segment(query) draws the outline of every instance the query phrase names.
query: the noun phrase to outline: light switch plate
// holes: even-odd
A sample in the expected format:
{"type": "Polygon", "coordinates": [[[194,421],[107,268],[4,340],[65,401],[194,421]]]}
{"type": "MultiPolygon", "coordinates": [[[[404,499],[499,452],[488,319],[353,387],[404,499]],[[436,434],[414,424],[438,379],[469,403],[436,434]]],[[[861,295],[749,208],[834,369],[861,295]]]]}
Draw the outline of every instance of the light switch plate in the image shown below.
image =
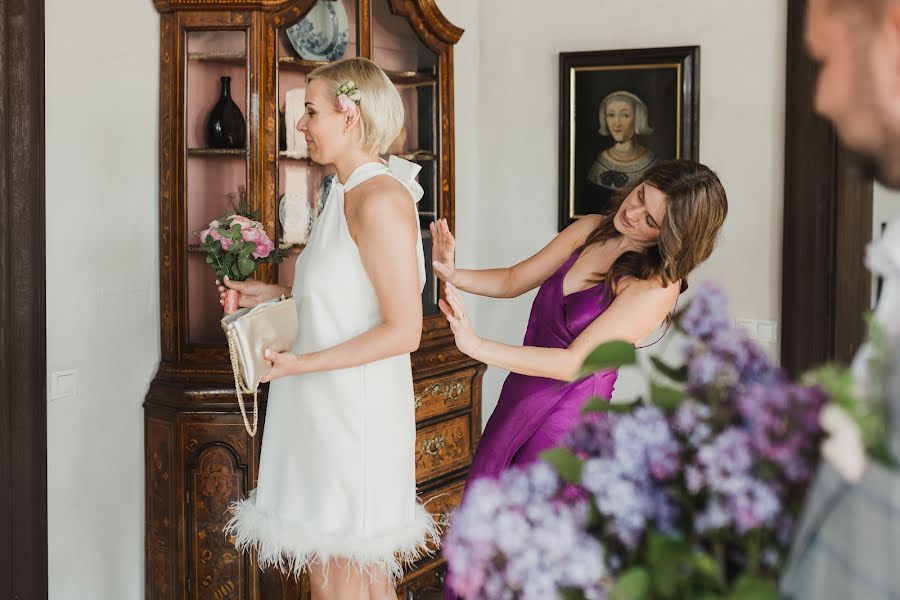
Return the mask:
{"type": "Polygon", "coordinates": [[[743,318],[737,318],[735,321],[737,327],[745,331],[750,338],[759,343],[764,344],[776,344],[778,340],[778,323],[774,321],[759,320],[743,318]]]}
{"type": "Polygon", "coordinates": [[[67,398],[75,398],[77,395],[77,376],[78,378],[77,368],[68,370],[52,371],[50,374],[50,400],[52,401],[67,398]]]}

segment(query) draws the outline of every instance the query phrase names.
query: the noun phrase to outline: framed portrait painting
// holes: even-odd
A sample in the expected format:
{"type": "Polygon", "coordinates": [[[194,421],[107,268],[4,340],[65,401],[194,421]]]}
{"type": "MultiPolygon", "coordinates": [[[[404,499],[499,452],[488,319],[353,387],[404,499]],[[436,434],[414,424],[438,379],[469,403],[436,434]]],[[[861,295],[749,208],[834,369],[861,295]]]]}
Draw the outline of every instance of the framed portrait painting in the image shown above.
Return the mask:
{"type": "Polygon", "coordinates": [[[697,160],[699,135],[699,46],[633,50],[560,53],[560,173],[559,230],[563,229],[583,215],[602,214],[608,209],[610,199],[616,191],[626,189],[638,181],[658,161],[685,158],[697,160]]]}

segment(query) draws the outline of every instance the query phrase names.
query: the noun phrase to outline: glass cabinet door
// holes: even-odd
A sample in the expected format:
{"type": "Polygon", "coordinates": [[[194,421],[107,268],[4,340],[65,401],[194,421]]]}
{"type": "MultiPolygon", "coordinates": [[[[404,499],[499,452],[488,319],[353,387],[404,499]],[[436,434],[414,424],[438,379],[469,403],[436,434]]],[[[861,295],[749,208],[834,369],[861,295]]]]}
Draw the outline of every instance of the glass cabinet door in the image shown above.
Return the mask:
{"type": "Polygon", "coordinates": [[[431,237],[429,224],[441,217],[438,182],[440,177],[437,155],[439,150],[438,68],[438,56],[421,42],[407,19],[391,12],[388,0],[372,0],[372,60],[385,71],[397,87],[403,101],[405,112],[404,128],[388,152],[416,163],[422,167],[418,179],[425,193],[418,205],[425,256],[427,279],[422,299],[424,316],[438,314],[438,290],[431,264],[431,237]]]}
{"type": "Polygon", "coordinates": [[[184,133],[186,213],[184,237],[187,242],[187,297],[188,343],[195,345],[223,344],[225,340],[220,324],[221,313],[215,283],[215,274],[200,246],[199,232],[207,229],[212,221],[237,208],[245,200],[248,177],[248,128],[247,124],[248,88],[248,65],[247,60],[248,30],[191,30],[186,32],[186,57],[184,94],[185,129],[184,133]]]}
{"type": "Polygon", "coordinates": [[[292,285],[297,254],[302,248],[311,229],[313,221],[322,207],[334,173],[333,168],[319,165],[309,159],[303,135],[295,127],[305,111],[304,102],[308,74],[318,67],[340,59],[358,55],[357,31],[358,13],[358,0],[319,0],[300,21],[288,24],[277,32],[277,104],[279,132],[277,195],[275,199],[279,216],[277,228],[278,244],[295,250],[279,266],[276,280],[283,285],[292,285]],[[302,223],[302,215],[309,216],[305,229],[302,223]]]}

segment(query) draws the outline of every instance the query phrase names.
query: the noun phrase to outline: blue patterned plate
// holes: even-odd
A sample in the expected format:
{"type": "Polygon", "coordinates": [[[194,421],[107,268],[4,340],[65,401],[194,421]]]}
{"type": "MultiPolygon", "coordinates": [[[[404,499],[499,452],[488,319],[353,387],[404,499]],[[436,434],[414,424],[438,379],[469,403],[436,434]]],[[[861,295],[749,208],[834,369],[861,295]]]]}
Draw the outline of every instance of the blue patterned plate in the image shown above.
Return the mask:
{"type": "Polygon", "coordinates": [[[334,61],[342,58],[347,48],[349,27],[348,17],[342,0],[319,0],[303,20],[290,27],[286,31],[290,43],[301,58],[314,61],[334,61]]]}
{"type": "Polygon", "coordinates": [[[336,178],[336,174],[332,174],[325,177],[322,182],[316,198],[316,215],[318,216],[323,210],[331,188],[336,178]]]}

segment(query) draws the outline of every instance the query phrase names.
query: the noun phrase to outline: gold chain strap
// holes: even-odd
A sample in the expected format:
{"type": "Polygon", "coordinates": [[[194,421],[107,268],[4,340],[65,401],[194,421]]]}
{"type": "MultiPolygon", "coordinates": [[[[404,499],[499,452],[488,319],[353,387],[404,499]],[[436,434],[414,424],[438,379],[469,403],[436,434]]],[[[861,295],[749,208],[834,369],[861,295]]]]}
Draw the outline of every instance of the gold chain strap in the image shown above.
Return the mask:
{"type": "Polygon", "coordinates": [[[235,388],[239,406],[246,430],[252,438],[257,433],[258,418],[258,389],[254,390],[250,390],[246,388],[243,382],[238,361],[238,353],[236,347],[236,334],[233,329],[228,331],[227,335],[231,362],[235,383],[235,388]],[[254,402],[253,407],[253,422],[252,429],[247,416],[242,393],[252,393],[254,402]]]}

